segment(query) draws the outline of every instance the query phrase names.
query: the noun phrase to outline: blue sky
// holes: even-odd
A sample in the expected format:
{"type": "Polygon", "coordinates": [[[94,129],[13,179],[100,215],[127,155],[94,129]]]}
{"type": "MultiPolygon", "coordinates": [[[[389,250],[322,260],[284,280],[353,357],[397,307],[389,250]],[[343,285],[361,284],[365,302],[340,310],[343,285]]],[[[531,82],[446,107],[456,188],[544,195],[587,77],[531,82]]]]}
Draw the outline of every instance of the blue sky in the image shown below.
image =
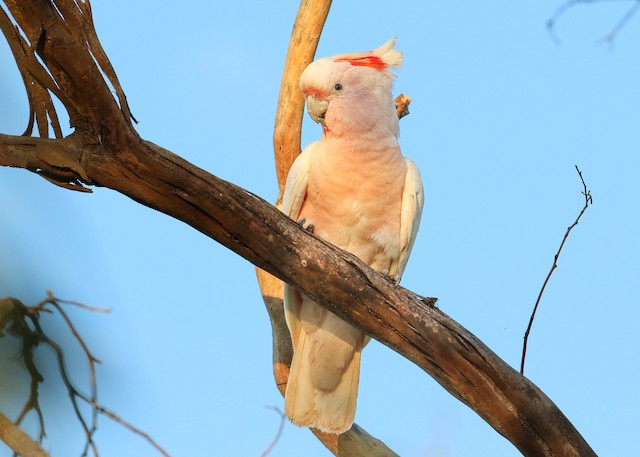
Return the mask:
{"type": "MultiPolygon", "coordinates": [[[[640,171],[638,127],[640,17],[624,30],[612,48],[597,44],[629,7],[627,1],[575,7],[558,24],[559,45],[553,41],[544,26],[561,1],[497,2],[387,2],[334,2],[317,56],[373,49],[395,35],[406,58],[393,90],[412,96],[411,115],[401,120],[401,146],[422,171],[426,195],[422,226],[402,285],[421,294],[440,297],[440,308],[466,327],[515,368],[519,365],[522,338],[535,299],[565,231],[584,204],[575,164],[580,167],[595,200],[569,238],[545,293],[529,343],[526,373],[567,415],[599,455],[626,455],[640,419],[636,331],[640,315],[637,182],[640,171]]],[[[266,406],[283,406],[271,375],[271,343],[269,323],[250,264],[186,225],[101,187],[90,195],[63,190],[24,170],[0,168],[0,296],[15,296],[33,305],[50,289],[60,297],[114,309],[110,315],[68,310],[102,364],[98,370],[101,402],[156,438],[173,455],[261,455],[275,435],[281,418],[266,406]]],[[[160,7],[155,2],[93,2],[96,29],[125,90],[141,135],[212,173],[273,201],[277,193],[271,143],[277,90],[298,2],[191,2],[190,8],[160,7]]],[[[519,451],[417,367],[375,341],[364,350],[357,422],[403,456],[517,456],[519,451]]],[[[81,455],[83,435],[55,373],[51,352],[37,354],[48,380],[42,394],[49,434],[46,444],[54,456],[81,455]]],[[[21,134],[27,122],[27,104],[21,80],[4,41],[0,39],[0,133],[21,134]]],[[[157,456],[143,440],[103,418],[96,440],[103,456],[157,456]]],[[[271,456],[324,456],[329,454],[308,431],[288,424],[271,456]]],[[[0,409],[15,417],[26,394],[22,375],[2,362],[0,409]]],[[[84,383],[86,367],[74,348],[67,346],[75,375],[84,383]]],[[[72,344],[63,324],[51,318],[46,322],[53,336],[72,344]]],[[[303,145],[320,137],[319,126],[305,120],[303,145]]],[[[4,338],[0,356],[15,354],[16,342],[4,338]]],[[[0,456],[11,455],[0,444],[0,456]]]]}

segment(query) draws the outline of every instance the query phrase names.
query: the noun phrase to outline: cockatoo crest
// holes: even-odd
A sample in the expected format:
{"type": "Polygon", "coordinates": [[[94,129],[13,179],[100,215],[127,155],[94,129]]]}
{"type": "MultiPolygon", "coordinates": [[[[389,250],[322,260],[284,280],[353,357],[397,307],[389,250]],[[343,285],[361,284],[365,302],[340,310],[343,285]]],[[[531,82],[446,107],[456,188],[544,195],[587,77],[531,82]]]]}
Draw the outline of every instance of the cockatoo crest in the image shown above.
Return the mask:
{"type": "Polygon", "coordinates": [[[396,36],[388,41],[377,49],[365,52],[335,55],[332,59],[337,62],[348,62],[354,66],[366,66],[381,71],[385,71],[390,68],[400,68],[403,61],[403,54],[395,48],[396,36]]]}
{"type": "Polygon", "coordinates": [[[323,135],[331,137],[340,137],[347,135],[353,138],[365,135],[383,136],[389,134],[396,137],[398,133],[398,120],[391,91],[394,74],[389,69],[401,67],[403,58],[402,53],[395,48],[395,37],[375,50],[357,53],[343,54],[318,59],[307,66],[300,77],[300,86],[307,105],[307,110],[312,119],[323,126],[323,135]]]}

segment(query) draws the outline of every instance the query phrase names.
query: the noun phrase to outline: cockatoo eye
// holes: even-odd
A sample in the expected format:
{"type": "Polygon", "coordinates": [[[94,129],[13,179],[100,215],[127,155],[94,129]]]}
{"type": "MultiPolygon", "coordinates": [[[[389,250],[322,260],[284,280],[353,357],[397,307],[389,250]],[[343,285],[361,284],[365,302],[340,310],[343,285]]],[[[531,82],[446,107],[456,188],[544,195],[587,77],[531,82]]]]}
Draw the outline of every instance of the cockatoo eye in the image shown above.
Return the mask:
{"type": "Polygon", "coordinates": [[[336,83],[334,87],[334,90],[337,91],[341,91],[343,89],[343,85],[340,83],[336,83]]]}

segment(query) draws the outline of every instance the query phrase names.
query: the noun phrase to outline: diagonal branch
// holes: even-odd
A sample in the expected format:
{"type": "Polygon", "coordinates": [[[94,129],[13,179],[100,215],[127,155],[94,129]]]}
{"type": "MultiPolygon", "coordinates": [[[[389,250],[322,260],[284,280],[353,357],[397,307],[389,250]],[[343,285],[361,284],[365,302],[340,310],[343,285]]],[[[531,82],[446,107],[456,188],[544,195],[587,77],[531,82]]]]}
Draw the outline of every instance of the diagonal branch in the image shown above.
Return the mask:
{"type": "Polygon", "coordinates": [[[3,414],[0,411],[0,440],[6,443],[14,452],[23,457],[49,457],[49,454],[43,450],[41,446],[3,414]]]}
{"type": "Polygon", "coordinates": [[[545,394],[501,359],[471,333],[426,301],[401,287],[394,286],[358,259],[307,232],[259,197],[214,176],[156,145],[140,140],[136,143],[126,137],[118,154],[109,154],[109,148],[84,154],[83,162],[92,180],[120,192],[145,205],[159,210],[185,222],[224,245],[265,271],[299,288],[325,307],[420,366],[453,395],[473,409],[526,455],[565,455],[571,451],[583,457],[595,454],[568,420],[545,394]]]}

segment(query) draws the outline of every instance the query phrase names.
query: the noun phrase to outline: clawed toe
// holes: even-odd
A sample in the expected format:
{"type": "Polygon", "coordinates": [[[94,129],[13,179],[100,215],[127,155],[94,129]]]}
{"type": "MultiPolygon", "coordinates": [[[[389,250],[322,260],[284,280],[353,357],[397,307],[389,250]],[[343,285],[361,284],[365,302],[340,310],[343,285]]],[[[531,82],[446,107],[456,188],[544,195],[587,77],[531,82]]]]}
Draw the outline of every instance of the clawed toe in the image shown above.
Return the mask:
{"type": "Polygon", "coordinates": [[[398,275],[391,275],[387,272],[385,272],[384,275],[384,277],[386,280],[394,285],[398,285],[400,281],[400,276],[398,275]]]}
{"type": "Polygon", "coordinates": [[[315,229],[314,225],[312,224],[308,224],[305,228],[306,218],[302,217],[304,218],[299,219],[297,223],[300,227],[306,230],[311,233],[314,233],[315,229]]]}

